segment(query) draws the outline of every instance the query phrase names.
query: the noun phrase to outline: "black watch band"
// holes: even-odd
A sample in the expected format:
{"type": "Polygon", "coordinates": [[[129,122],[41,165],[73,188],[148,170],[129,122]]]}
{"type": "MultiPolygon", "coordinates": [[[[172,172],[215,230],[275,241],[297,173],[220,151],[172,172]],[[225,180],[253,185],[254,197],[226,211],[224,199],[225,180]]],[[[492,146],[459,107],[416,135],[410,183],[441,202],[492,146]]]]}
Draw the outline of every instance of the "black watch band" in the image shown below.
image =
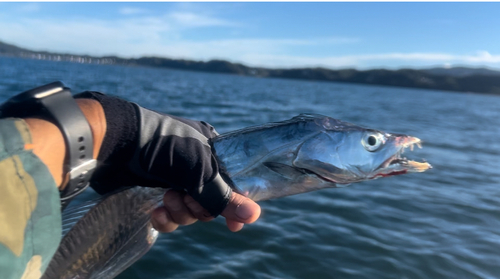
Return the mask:
{"type": "Polygon", "coordinates": [[[54,82],[49,84],[26,91],[13,97],[0,106],[1,117],[18,117],[22,118],[31,117],[42,117],[47,120],[54,122],[60,129],[65,139],[67,155],[64,166],[64,170],[67,175],[66,179],[67,183],[64,189],[60,192],[61,198],[61,206],[63,210],[72,198],[84,191],[89,184],[89,181],[96,166],[96,160],[93,159],[93,138],[89,123],[72,96],[69,88],[65,87],[62,82],[54,82]]]}

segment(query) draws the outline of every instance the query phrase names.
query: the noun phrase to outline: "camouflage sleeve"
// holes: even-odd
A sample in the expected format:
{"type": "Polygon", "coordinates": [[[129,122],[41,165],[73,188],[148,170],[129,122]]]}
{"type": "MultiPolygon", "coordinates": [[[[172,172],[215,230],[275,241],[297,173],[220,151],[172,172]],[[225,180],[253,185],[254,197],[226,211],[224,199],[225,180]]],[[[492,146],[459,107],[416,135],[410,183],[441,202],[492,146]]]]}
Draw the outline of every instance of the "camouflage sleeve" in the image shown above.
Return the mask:
{"type": "Polygon", "coordinates": [[[32,140],[27,124],[21,119],[7,118],[9,119],[0,119],[0,278],[34,278],[38,279],[42,275],[58,246],[61,236],[61,220],[59,195],[55,182],[48,169],[43,163],[32,151],[32,140]]]}

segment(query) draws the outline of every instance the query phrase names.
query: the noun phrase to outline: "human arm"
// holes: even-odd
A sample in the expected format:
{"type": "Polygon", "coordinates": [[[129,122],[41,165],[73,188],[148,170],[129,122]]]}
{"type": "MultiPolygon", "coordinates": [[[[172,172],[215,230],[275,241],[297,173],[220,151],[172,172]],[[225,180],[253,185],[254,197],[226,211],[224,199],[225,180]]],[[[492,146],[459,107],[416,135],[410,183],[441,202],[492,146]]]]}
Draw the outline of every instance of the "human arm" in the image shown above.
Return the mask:
{"type": "MultiPolygon", "coordinates": [[[[33,139],[33,151],[47,166],[53,177],[59,187],[64,187],[64,179],[65,175],[63,165],[65,154],[65,148],[61,148],[64,144],[64,139],[58,128],[50,122],[43,120],[29,117],[26,121],[30,128],[33,139]]],[[[164,201],[165,206],[157,209],[153,212],[153,223],[158,230],[164,232],[169,232],[174,230],[180,225],[187,225],[193,223],[197,220],[208,221],[214,218],[189,195],[185,195],[182,191],[169,191],[165,194],[164,201]]],[[[247,198],[233,192],[226,208],[221,214],[226,220],[228,228],[232,231],[237,231],[241,229],[244,223],[251,223],[255,221],[260,214],[260,207],[255,203],[247,198]]],[[[102,106],[98,101],[90,99],[77,99],[77,102],[88,121],[91,128],[94,140],[94,158],[98,159],[105,136],[112,137],[113,135],[105,134],[108,132],[105,112],[102,106]]],[[[121,152],[119,148],[115,152],[121,152]]]]}
{"type": "MultiPolygon", "coordinates": [[[[65,180],[64,160],[66,156],[66,152],[65,143],[63,135],[59,128],[52,122],[38,118],[26,118],[25,121],[28,124],[33,142],[33,151],[42,161],[48,168],[53,177],[58,188],[61,190],[65,187],[64,179],[65,180]]],[[[90,125],[93,137],[94,148],[93,151],[93,158],[96,159],[99,153],[104,137],[106,130],[106,123],[103,109],[97,101],[86,99],[80,99],[76,101],[90,125]]]]}

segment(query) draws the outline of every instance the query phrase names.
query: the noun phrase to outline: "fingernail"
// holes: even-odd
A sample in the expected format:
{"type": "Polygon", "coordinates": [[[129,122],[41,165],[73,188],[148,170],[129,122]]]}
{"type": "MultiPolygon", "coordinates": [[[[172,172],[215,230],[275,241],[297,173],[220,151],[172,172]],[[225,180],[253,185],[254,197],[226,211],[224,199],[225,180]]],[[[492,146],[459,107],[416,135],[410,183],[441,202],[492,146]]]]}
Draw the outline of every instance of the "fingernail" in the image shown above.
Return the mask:
{"type": "Polygon", "coordinates": [[[202,215],[207,218],[212,217],[212,215],[208,213],[203,213],[202,215]]]}
{"type": "Polygon", "coordinates": [[[235,213],[237,217],[245,220],[251,217],[253,213],[253,212],[250,207],[251,206],[246,206],[245,202],[236,208],[235,213]]]}
{"type": "Polygon", "coordinates": [[[156,218],[156,221],[161,225],[166,225],[168,222],[168,220],[165,213],[163,213],[159,214],[156,218]]]}

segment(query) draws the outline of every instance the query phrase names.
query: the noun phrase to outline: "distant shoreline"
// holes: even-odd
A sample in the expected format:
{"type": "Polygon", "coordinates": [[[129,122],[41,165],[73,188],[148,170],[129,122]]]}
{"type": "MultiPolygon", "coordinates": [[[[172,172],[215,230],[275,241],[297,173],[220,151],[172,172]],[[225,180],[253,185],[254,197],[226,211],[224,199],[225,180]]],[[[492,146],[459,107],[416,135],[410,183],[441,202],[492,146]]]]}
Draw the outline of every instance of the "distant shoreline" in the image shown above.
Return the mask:
{"type": "Polygon", "coordinates": [[[222,73],[266,78],[268,77],[300,80],[340,82],[367,85],[376,85],[449,91],[500,95],[500,71],[481,68],[458,67],[454,68],[436,68],[421,70],[410,69],[390,70],[380,69],[360,71],[353,69],[334,70],[322,68],[273,69],[258,67],[250,67],[242,64],[219,60],[211,60],[207,62],[157,57],[146,57],[126,59],[114,56],[98,57],[86,55],[81,55],[54,53],[42,51],[34,51],[7,44],[0,41],[0,56],[18,57],[22,58],[79,63],[99,64],[155,67],[203,72],[222,73]]]}

